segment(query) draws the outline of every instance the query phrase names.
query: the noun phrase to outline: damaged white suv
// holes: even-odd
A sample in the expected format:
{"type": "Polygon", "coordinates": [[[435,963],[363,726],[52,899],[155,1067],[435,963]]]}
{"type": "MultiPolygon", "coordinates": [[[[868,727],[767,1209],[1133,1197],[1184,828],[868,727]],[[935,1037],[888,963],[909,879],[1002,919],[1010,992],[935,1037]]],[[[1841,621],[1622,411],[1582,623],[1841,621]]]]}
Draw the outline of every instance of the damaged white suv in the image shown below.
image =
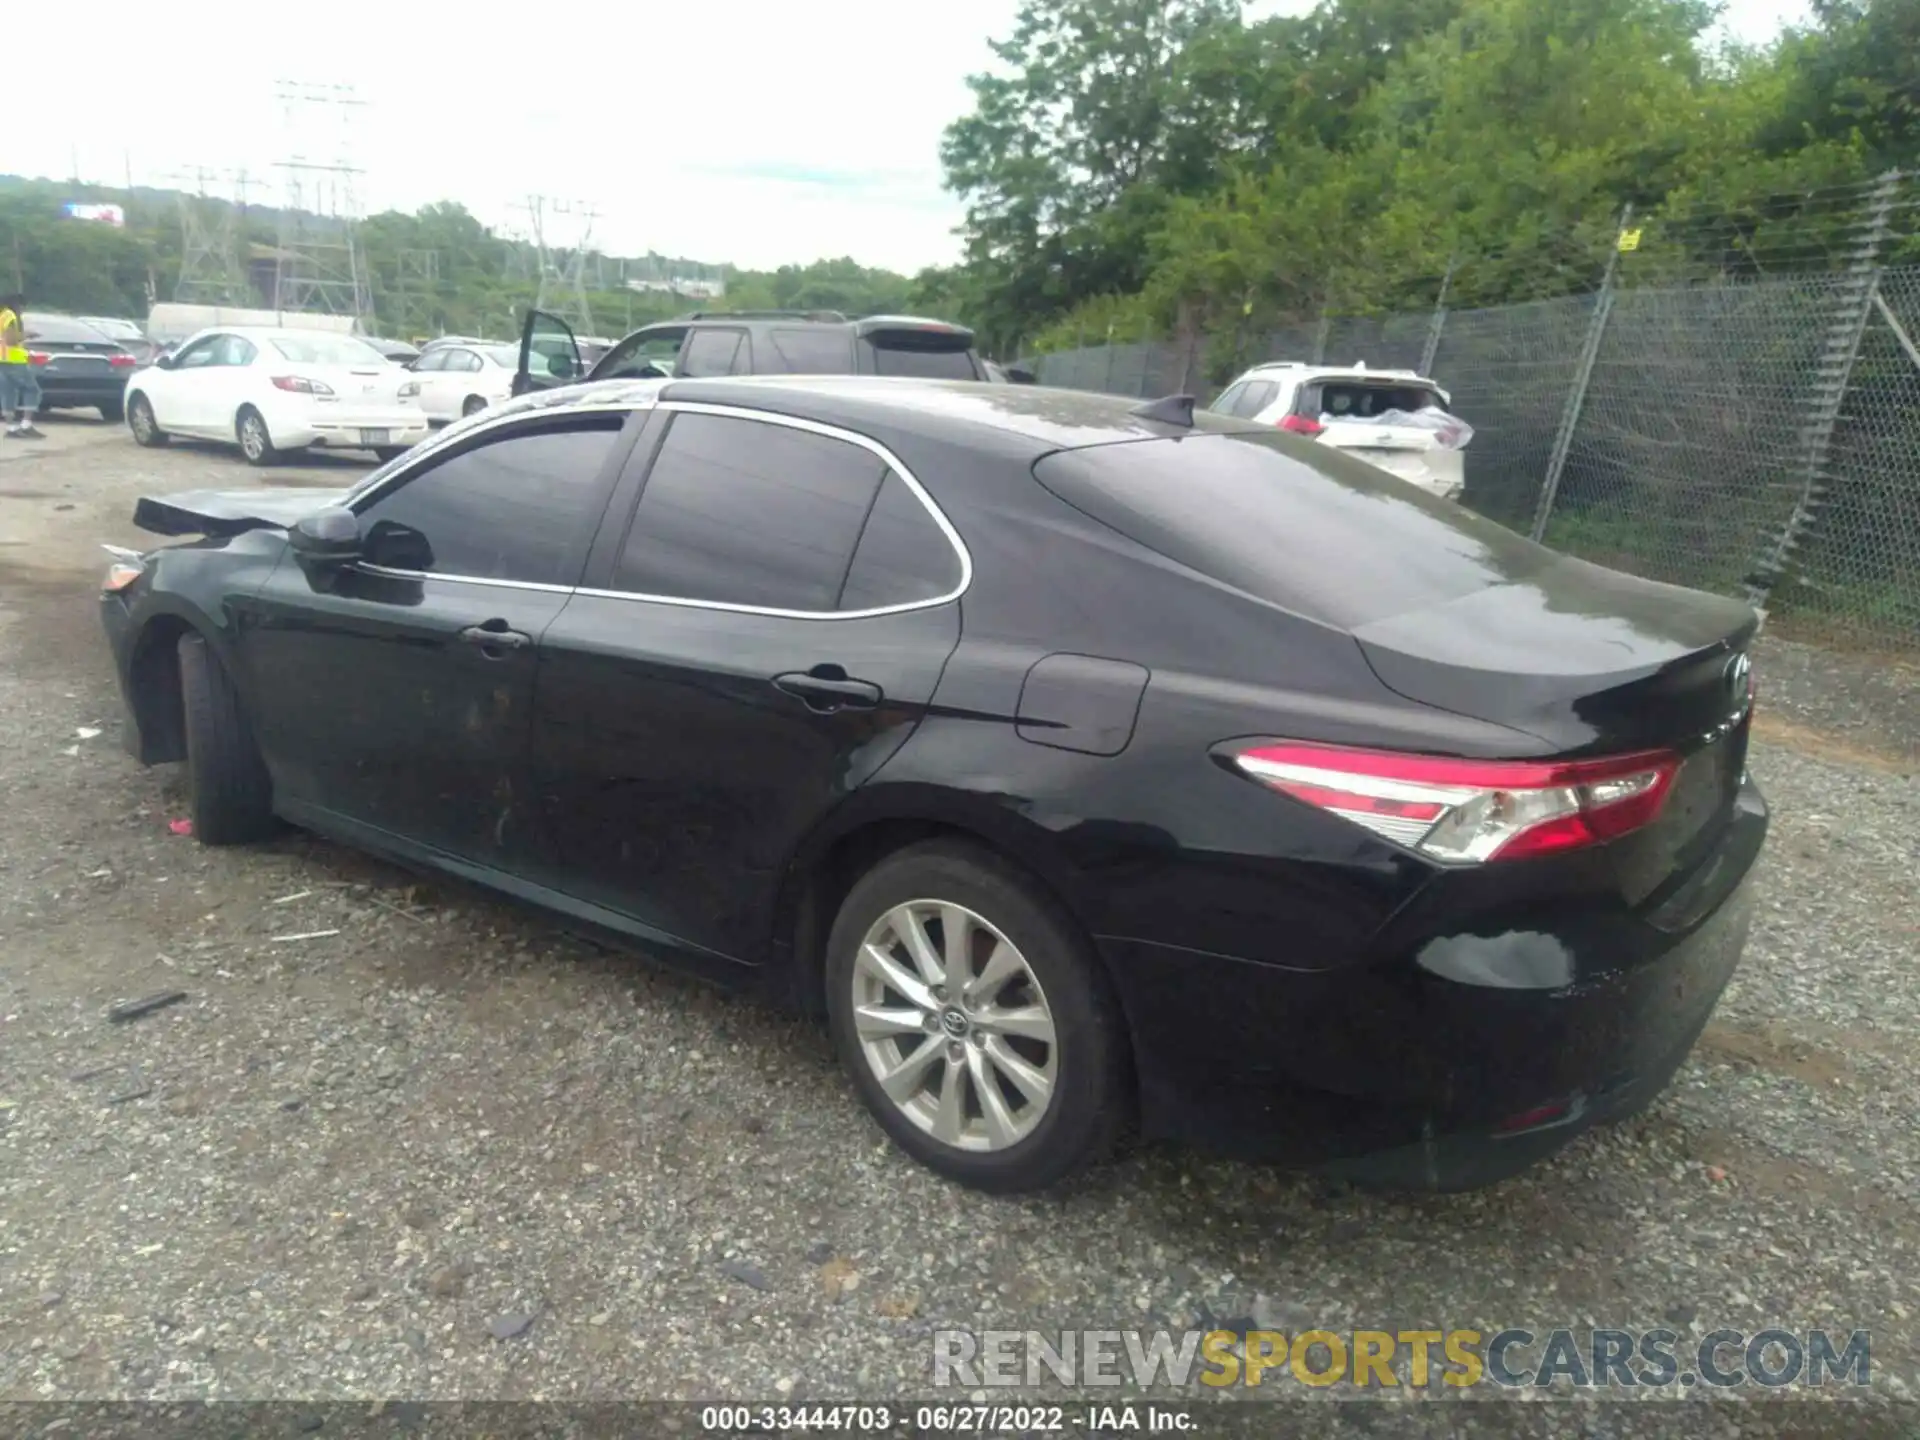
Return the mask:
{"type": "Polygon", "coordinates": [[[1340,449],[1444,499],[1458,499],[1464,488],[1464,451],[1473,429],[1450,411],[1450,394],[1413,370],[1370,370],[1364,365],[1329,367],[1286,362],[1257,365],[1240,376],[1207,407],[1218,413],[1275,425],[1340,449]]]}

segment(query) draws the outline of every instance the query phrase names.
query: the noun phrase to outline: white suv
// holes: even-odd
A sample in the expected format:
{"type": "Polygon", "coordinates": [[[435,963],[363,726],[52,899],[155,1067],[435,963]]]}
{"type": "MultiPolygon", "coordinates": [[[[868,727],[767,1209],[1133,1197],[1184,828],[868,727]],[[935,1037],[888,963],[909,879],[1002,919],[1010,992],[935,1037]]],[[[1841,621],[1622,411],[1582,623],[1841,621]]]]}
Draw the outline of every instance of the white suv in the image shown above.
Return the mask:
{"type": "Polygon", "coordinates": [[[1450,413],[1450,395],[1433,381],[1411,370],[1370,370],[1363,365],[1329,367],[1287,362],[1257,365],[1237,378],[1209,407],[1215,412],[1275,425],[1345,451],[1443,498],[1457,499],[1464,487],[1464,449],[1472,434],[1471,427],[1450,413]]]}

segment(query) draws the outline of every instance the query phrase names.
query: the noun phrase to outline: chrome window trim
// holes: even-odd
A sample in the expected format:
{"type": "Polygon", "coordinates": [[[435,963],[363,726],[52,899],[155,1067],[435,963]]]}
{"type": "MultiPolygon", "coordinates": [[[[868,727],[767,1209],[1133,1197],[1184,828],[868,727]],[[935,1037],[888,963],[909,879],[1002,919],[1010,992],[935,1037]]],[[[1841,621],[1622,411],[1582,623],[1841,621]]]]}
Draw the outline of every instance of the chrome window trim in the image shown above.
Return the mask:
{"type": "Polygon", "coordinates": [[[458,421],[410,449],[397,468],[374,484],[357,493],[349,492],[347,505],[356,515],[403,479],[411,477],[449,446],[531,418],[547,416],[579,416],[629,412],[654,408],[650,401],[623,400],[541,406],[490,415],[471,428],[457,429],[458,421]]]}
{"type": "Polygon", "coordinates": [[[624,590],[579,587],[578,595],[778,618],[825,621],[873,618],[941,607],[957,600],[970,588],[974,570],[970,552],[954,527],[916,477],[890,449],[866,435],[822,422],[748,407],[704,402],[661,400],[655,407],[662,411],[700,414],[782,426],[849,443],[870,453],[901,478],[941,531],[960,563],[959,579],[949,592],[924,600],[858,610],[822,611],[792,609],[660,595],[624,590]]]}
{"type": "MultiPolygon", "coordinates": [[[[924,600],[852,611],[811,611],[694,599],[621,590],[558,585],[447,573],[400,570],[360,562],[359,569],[388,578],[488,586],[542,593],[557,593],[774,618],[820,621],[867,619],[938,608],[956,601],[970,588],[974,570],[969,550],[949,520],[918,480],[890,449],[867,436],[826,423],[747,407],[688,401],[629,402],[553,407],[554,414],[586,414],[645,409],[702,414],[778,425],[850,443],[874,455],[903,481],[929,514],[961,563],[959,580],[948,593],[924,600]]],[[[461,440],[542,412],[537,409],[499,417],[461,433],[461,440]]],[[[418,465],[411,463],[353,502],[357,514],[361,500],[370,500],[418,465]]],[[[416,459],[423,462],[445,445],[445,439],[437,439],[416,459]]]]}

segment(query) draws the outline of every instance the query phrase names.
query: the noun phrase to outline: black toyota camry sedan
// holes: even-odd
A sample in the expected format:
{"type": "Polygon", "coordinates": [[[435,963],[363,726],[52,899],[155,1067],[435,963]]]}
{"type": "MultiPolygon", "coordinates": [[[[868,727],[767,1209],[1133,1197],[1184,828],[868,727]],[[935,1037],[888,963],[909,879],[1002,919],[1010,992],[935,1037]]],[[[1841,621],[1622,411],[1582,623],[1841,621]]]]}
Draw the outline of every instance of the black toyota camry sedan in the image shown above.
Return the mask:
{"type": "Polygon", "coordinates": [[[1739,957],[1767,813],[1746,769],[1755,613],[1742,603],[1633,578],[1559,555],[1335,450],[1173,399],[1146,404],[1035,387],[854,377],[605,382],[537,393],[458,423],[344,491],[198,493],[140,502],[139,524],[184,542],[114,559],[101,600],[139,760],[187,762],[199,840],[243,843],[285,822],[494,887],[691,969],[824,1014],[862,1100],[900,1147],[947,1176],[990,1191],[1041,1187],[1091,1163],[1130,1128],[1395,1185],[1450,1189],[1488,1183],[1649,1102],[1687,1056],[1739,957]]]}

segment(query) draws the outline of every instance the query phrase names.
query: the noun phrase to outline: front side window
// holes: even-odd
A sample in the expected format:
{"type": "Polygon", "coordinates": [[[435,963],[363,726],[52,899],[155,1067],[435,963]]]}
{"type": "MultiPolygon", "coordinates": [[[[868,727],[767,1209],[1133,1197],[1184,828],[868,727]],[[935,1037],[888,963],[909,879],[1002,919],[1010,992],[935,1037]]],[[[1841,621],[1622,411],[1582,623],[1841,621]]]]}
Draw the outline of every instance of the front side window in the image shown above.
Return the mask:
{"type": "Polygon", "coordinates": [[[367,562],[387,568],[450,576],[564,586],[576,584],[611,488],[604,470],[624,417],[609,415],[568,419],[567,423],[497,435],[418,471],[359,510],[367,562]]]}
{"type": "Polygon", "coordinates": [[[193,343],[177,354],[173,368],[181,370],[204,368],[216,364],[228,337],[220,335],[206,337],[193,343]]]}
{"type": "Polygon", "coordinates": [[[628,593],[783,610],[830,613],[838,608],[852,559],[886,470],[880,458],[860,445],[784,425],[715,415],[677,413],[651,468],[617,569],[614,588],[628,593]]]}

